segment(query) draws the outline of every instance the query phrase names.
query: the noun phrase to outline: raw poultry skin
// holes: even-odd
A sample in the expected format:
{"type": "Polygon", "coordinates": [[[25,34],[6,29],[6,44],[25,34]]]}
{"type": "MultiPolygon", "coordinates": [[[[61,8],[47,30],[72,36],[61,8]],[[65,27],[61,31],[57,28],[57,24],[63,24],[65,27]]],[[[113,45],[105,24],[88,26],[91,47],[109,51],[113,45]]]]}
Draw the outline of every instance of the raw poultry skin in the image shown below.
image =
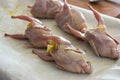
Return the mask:
{"type": "Polygon", "coordinates": [[[59,26],[60,28],[68,33],[72,34],[68,28],[67,25],[68,27],[68,25],[77,30],[83,33],[84,32],[86,31],[87,27],[85,21],[85,19],[82,13],[79,11],[73,8],[67,4],[66,0],[64,0],[64,4],[62,9],[61,12],[56,15],[55,20],[57,24],[58,28],[59,26]]]}
{"type": "Polygon", "coordinates": [[[31,7],[30,6],[31,10],[31,13],[34,17],[39,18],[54,18],[55,17],[57,13],[59,13],[62,8],[62,4],[61,1],[57,0],[36,0],[35,4],[31,7]]]}
{"type": "Polygon", "coordinates": [[[57,67],[60,69],[71,72],[78,73],[88,73],[88,74],[92,72],[92,70],[91,63],[88,61],[86,61],[85,56],[85,52],[79,49],[77,49],[67,40],[62,37],[58,36],[48,36],[50,40],[54,41],[56,43],[57,47],[56,49],[51,50],[49,54],[48,55],[44,55],[48,53],[45,52],[45,53],[38,52],[40,51],[33,50],[33,53],[37,54],[40,58],[46,61],[55,61],[57,67]]]}
{"type": "Polygon", "coordinates": [[[23,15],[19,15],[21,16],[12,16],[12,18],[17,18],[29,21],[30,23],[27,28],[24,35],[20,34],[5,34],[5,36],[8,36],[13,38],[22,40],[27,39],[28,39],[33,46],[41,48],[47,47],[47,50],[49,51],[44,52],[35,50],[34,48],[33,53],[37,55],[42,59],[46,61],[54,61],[59,69],[60,69],[71,72],[78,73],[91,73],[92,71],[91,63],[85,59],[85,54],[84,54],[85,52],[80,49],[76,49],[71,43],[71,42],[62,37],[58,36],[51,35],[51,31],[46,27],[38,20],[32,17],[27,16],[23,15]],[[50,47],[51,46],[53,47],[50,47]]]}
{"type": "Polygon", "coordinates": [[[119,50],[118,52],[117,48],[119,44],[119,42],[110,35],[106,30],[106,26],[105,26],[101,16],[100,16],[99,12],[94,9],[90,6],[89,6],[90,8],[93,12],[98,22],[98,24],[96,28],[88,30],[84,33],[82,33],[79,31],[74,29],[68,25],[69,30],[76,36],[84,40],[85,40],[90,43],[90,44],[97,56],[105,57],[113,59],[119,59],[120,55],[119,54],[119,50]]]}
{"type": "Polygon", "coordinates": [[[41,22],[38,20],[29,16],[21,15],[19,16],[12,16],[13,19],[17,18],[31,22],[28,24],[27,30],[26,28],[25,33],[26,34],[7,34],[6,32],[5,36],[7,36],[17,39],[28,39],[30,43],[31,43],[33,47],[40,48],[46,48],[47,45],[49,41],[49,38],[48,40],[46,36],[43,35],[51,35],[51,30],[45,27],[42,23],[43,22],[41,22]]]}

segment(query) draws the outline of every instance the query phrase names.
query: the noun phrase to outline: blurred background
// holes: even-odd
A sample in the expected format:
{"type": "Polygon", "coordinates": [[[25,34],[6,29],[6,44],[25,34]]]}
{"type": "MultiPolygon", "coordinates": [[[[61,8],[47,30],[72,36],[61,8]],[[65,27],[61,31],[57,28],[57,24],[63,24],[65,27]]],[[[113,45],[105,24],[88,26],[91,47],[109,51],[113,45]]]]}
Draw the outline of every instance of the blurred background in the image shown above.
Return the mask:
{"type": "Polygon", "coordinates": [[[93,6],[93,8],[94,8],[100,12],[107,15],[120,19],[120,0],[67,0],[67,2],[73,5],[75,5],[86,9],[90,9],[88,7],[89,4],[93,6]]]}

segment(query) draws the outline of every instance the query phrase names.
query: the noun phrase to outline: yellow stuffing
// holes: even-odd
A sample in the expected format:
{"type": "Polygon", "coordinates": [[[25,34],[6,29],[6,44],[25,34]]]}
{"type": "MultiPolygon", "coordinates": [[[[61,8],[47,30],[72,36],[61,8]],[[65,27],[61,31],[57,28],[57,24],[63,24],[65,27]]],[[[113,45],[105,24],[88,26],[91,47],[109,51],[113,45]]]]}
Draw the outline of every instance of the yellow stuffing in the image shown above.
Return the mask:
{"type": "Polygon", "coordinates": [[[30,23],[27,25],[27,29],[28,28],[32,27],[32,23],[30,23]]]}
{"type": "Polygon", "coordinates": [[[58,45],[56,42],[51,40],[49,45],[47,47],[47,53],[50,54],[53,50],[57,49],[58,45]]]}

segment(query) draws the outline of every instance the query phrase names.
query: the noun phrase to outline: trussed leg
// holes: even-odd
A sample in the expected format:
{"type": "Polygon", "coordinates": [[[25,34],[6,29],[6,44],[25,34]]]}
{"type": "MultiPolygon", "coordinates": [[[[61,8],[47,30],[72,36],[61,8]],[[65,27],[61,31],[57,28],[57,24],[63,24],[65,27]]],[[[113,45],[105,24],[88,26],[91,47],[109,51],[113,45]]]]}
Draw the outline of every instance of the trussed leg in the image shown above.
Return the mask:
{"type": "Polygon", "coordinates": [[[87,60],[87,65],[83,64],[85,65],[81,65],[82,71],[82,73],[85,73],[90,74],[92,71],[92,67],[90,62],[88,61],[87,60]]]}
{"type": "Polygon", "coordinates": [[[41,52],[37,50],[33,50],[32,52],[37,55],[42,59],[46,61],[54,61],[54,58],[53,60],[52,56],[46,54],[45,52],[41,52]]]}
{"type": "Polygon", "coordinates": [[[95,52],[97,56],[100,56],[99,52],[98,52],[96,47],[92,39],[91,41],[89,41],[90,44],[95,52]]]}
{"type": "Polygon", "coordinates": [[[27,39],[27,37],[25,35],[21,34],[9,34],[5,33],[5,37],[6,36],[16,39],[21,40],[27,39]]]}
{"type": "Polygon", "coordinates": [[[79,32],[81,31],[76,30],[73,28],[68,24],[66,24],[66,25],[73,35],[78,38],[85,40],[84,33],[79,32]]]}
{"type": "Polygon", "coordinates": [[[66,70],[62,67],[56,64],[56,67],[61,70],[65,71],[66,70]]]}
{"type": "Polygon", "coordinates": [[[49,15],[51,15],[56,16],[54,15],[60,11],[56,11],[58,7],[53,7],[55,8],[51,8],[50,10],[47,11],[48,16],[49,15]],[[50,14],[50,13],[51,13],[52,14],[50,14]]]}
{"type": "Polygon", "coordinates": [[[106,31],[107,36],[108,36],[115,41],[118,46],[120,42],[114,38],[107,32],[106,31]]]}
{"type": "Polygon", "coordinates": [[[91,6],[88,7],[93,11],[95,17],[98,22],[98,25],[104,25],[103,19],[102,18],[99,12],[96,10],[91,6]]]}

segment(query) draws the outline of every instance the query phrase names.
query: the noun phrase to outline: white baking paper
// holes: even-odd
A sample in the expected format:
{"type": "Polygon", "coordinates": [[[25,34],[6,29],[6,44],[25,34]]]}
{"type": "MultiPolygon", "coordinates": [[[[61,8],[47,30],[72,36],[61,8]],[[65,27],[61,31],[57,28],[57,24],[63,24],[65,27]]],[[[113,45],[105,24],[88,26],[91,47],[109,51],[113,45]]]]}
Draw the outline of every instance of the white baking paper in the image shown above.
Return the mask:
{"type": "MultiPolygon", "coordinates": [[[[62,36],[71,41],[74,46],[78,48],[80,48],[86,51],[86,56],[87,60],[91,61],[92,66],[93,68],[93,72],[90,74],[80,74],[72,73],[60,70],[57,68],[56,68],[54,63],[46,62],[42,60],[36,55],[32,53],[32,49],[33,49],[30,44],[26,41],[22,41],[13,39],[8,37],[4,37],[4,33],[12,33],[10,34],[17,33],[23,33],[24,35],[24,32],[28,23],[28,22],[16,19],[11,19],[11,16],[14,15],[27,15],[31,16],[29,7],[28,9],[27,6],[29,5],[33,5],[35,1],[36,0],[0,0],[0,80],[120,80],[120,61],[118,60],[114,60],[103,58],[97,57],[92,50],[88,44],[82,41],[77,39],[71,35],[68,34],[64,32],[59,28],[56,25],[55,21],[53,20],[49,20],[47,19],[41,20],[43,23],[51,29],[53,30],[53,34],[62,36]]],[[[108,32],[114,37],[120,41],[120,20],[115,18],[110,17],[103,15],[104,20],[107,27],[108,32]]],[[[80,8],[74,6],[74,8],[75,8],[83,13],[86,19],[86,21],[88,28],[96,27],[97,23],[93,15],[90,11],[80,8]]],[[[120,50],[120,47],[117,48],[120,50]]]]}

